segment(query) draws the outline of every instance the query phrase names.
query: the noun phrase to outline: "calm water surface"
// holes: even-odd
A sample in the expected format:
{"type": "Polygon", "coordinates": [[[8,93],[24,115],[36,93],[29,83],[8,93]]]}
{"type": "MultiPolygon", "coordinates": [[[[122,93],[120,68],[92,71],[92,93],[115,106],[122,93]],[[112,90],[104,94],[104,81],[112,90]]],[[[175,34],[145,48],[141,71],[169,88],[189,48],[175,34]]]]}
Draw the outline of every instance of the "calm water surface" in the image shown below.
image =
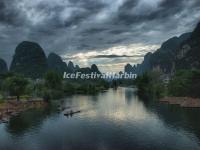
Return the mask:
{"type": "Polygon", "coordinates": [[[44,109],[30,110],[22,113],[18,116],[12,118],[8,124],[0,124],[0,150],[200,150],[200,109],[184,109],[177,106],[171,106],[146,100],[145,104],[134,92],[134,89],[128,88],[120,88],[116,91],[111,89],[104,93],[93,96],[76,95],[63,99],[63,105],[72,107],[76,110],[82,110],[81,114],[76,114],[71,117],[65,117],[63,112],[57,112],[53,106],[44,109]]]}

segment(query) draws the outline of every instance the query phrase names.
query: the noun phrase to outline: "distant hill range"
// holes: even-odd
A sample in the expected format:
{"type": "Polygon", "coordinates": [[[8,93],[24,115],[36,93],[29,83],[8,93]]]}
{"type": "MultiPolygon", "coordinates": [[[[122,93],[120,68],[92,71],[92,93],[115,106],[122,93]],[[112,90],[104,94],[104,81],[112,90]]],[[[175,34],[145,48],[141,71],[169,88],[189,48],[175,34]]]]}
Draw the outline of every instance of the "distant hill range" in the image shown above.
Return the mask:
{"type": "Polygon", "coordinates": [[[60,56],[54,53],[50,53],[48,56],[47,60],[48,64],[48,69],[51,70],[55,71],[61,74],[65,73],[63,72],[73,73],[74,71],[79,69],[79,67],[77,64],[75,68],[73,62],[69,61],[68,65],[64,62],[60,56]]]}
{"type": "Polygon", "coordinates": [[[89,74],[93,72],[94,73],[101,74],[101,73],[98,68],[96,64],[92,64],[91,67],[81,68],[80,68],[75,72],[79,72],[89,74]]]}
{"type": "MultiPolygon", "coordinates": [[[[67,65],[67,63],[63,61],[61,57],[55,53],[50,53],[47,58],[44,52],[44,51],[40,45],[34,42],[24,41],[21,43],[16,47],[14,56],[10,66],[10,72],[21,74],[27,77],[36,79],[37,78],[42,78],[47,71],[50,70],[54,71],[62,75],[65,72],[69,73],[73,73],[78,71],[84,73],[88,73],[95,72],[100,73],[97,66],[94,64],[89,68],[81,68],[77,65],[74,65],[73,62],[69,61],[67,65]]],[[[8,68],[6,62],[2,59],[0,59],[0,74],[2,74],[8,72],[8,68]]]]}
{"type": "Polygon", "coordinates": [[[0,74],[8,72],[8,68],[6,62],[2,59],[0,57],[0,74]]]}
{"type": "Polygon", "coordinates": [[[146,54],[142,63],[132,66],[129,64],[125,65],[124,71],[128,73],[133,72],[131,73],[141,74],[148,71],[154,70],[158,70],[162,72],[167,74],[172,73],[176,70],[179,69],[194,69],[192,68],[200,69],[200,22],[192,33],[185,33],[183,34],[179,37],[175,37],[171,38],[163,43],[159,49],[153,53],[150,53],[150,52],[146,54]]]}

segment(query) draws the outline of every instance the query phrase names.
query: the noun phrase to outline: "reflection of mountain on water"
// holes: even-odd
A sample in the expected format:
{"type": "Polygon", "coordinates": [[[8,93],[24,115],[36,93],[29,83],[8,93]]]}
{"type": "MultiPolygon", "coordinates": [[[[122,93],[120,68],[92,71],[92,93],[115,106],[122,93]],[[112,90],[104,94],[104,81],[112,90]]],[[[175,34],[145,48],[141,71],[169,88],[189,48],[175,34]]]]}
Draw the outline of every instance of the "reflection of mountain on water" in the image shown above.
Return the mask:
{"type": "Polygon", "coordinates": [[[198,108],[181,108],[180,106],[174,105],[163,104],[158,102],[152,102],[152,100],[148,101],[147,99],[147,103],[144,103],[147,108],[148,109],[154,112],[159,118],[161,120],[167,124],[167,125],[172,126],[178,130],[185,130],[189,132],[189,133],[193,132],[200,140],[200,120],[198,115],[196,114],[200,114],[200,109],[198,108]]]}
{"type": "Polygon", "coordinates": [[[34,130],[40,127],[45,119],[53,113],[52,108],[48,107],[47,108],[43,108],[33,109],[21,113],[17,116],[11,117],[10,121],[9,122],[6,126],[7,131],[13,135],[19,135],[19,136],[24,134],[29,131],[29,130],[34,129],[34,130]]]}
{"type": "Polygon", "coordinates": [[[125,88],[125,99],[128,105],[129,104],[130,104],[133,99],[137,99],[137,95],[135,93],[136,89],[134,88],[125,88]]]}
{"type": "Polygon", "coordinates": [[[164,121],[168,124],[172,125],[178,129],[186,130],[186,131],[190,132],[192,131],[200,140],[200,120],[198,115],[196,114],[200,114],[200,109],[181,108],[178,106],[164,106],[158,110],[158,115],[159,113],[162,119],[163,117],[163,121],[164,121]]]}
{"type": "Polygon", "coordinates": [[[55,113],[51,109],[34,111],[32,110],[22,113],[20,116],[12,118],[10,123],[6,127],[7,130],[0,128],[1,132],[0,141],[0,149],[10,149],[27,150],[31,149],[44,150],[83,149],[90,149],[95,150],[100,149],[123,150],[132,149],[137,150],[146,149],[150,150],[161,149],[187,150],[190,149],[194,150],[199,148],[199,139],[197,136],[199,132],[199,125],[197,117],[193,117],[200,112],[197,111],[179,108],[175,106],[159,104],[154,101],[148,102],[144,102],[134,93],[134,89],[122,88],[120,87],[116,90],[109,89],[107,92],[98,94],[97,96],[75,95],[65,98],[62,105],[68,107],[68,106],[73,107],[74,110],[85,110],[80,113],[68,118],[65,117],[63,112],[59,114],[55,113]],[[14,136],[9,139],[10,134],[14,136]]]}

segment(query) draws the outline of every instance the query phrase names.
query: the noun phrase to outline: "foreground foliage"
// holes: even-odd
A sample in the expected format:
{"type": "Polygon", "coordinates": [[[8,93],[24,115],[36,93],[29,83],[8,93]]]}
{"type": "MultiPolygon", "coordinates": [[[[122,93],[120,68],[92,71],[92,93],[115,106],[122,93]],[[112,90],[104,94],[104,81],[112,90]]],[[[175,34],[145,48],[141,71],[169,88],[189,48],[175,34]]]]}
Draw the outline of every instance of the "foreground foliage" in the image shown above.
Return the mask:
{"type": "Polygon", "coordinates": [[[200,85],[200,70],[179,70],[181,71],[177,71],[177,72],[174,76],[169,83],[168,88],[168,92],[170,96],[181,96],[196,97],[200,97],[200,91],[199,93],[200,85]]]}

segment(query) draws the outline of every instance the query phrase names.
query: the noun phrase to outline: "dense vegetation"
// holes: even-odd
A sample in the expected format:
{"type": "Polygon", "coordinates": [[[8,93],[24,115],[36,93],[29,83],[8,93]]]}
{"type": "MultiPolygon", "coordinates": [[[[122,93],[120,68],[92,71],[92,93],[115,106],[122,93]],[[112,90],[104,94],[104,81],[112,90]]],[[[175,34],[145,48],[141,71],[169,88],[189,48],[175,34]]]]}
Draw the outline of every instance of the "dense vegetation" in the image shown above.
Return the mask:
{"type": "Polygon", "coordinates": [[[140,76],[136,79],[136,84],[138,88],[138,93],[141,95],[146,95],[158,97],[168,96],[183,97],[196,97],[194,98],[200,97],[199,88],[200,90],[200,70],[179,70],[173,75],[169,81],[169,83],[164,83],[163,79],[162,78],[162,74],[156,73],[157,72],[152,72],[146,73],[140,76]]]}
{"type": "Polygon", "coordinates": [[[142,75],[140,77],[139,75],[135,82],[138,88],[138,93],[140,96],[149,97],[149,96],[154,97],[160,97],[164,96],[166,92],[166,88],[163,82],[162,83],[160,76],[162,75],[158,72],[149,72],[147,73],[147,72],[142,75]]]}
{"type": "Polygon", "coordinates": [[[39,79],[35,80],[33,79],[29,79],[23,76],[18,74],[8,73],[1,76],[0,85],[0,99],[2,100],[9,96],[15,96],[19,101],[21,96],[22,97],[39,97],[45,99],[43,100],[57,99],[67,95],[76,93],[87,94],[94,94],[100,91],[105,90],[109,88],[109,84],[105,80],[97,79],[91,79],[85,80],[79,79],[69,80],[71,79],[65,80],[60,76],[60,74],[54,71],[48,71],[45,75],[43,79],[39,79]]]}
{"type": "Polygon", "coordinates": [[[177,71],[177,72],[174,76],[170,81],[168,87],[168,91],[169,95],[174,96],[183,96],[196,97],[200,97],[200,91],[199,93],[200,85],[200,70],[179,70],[181,71],[177,71]]]}
{"type": "Polygon", "coordinates": [[[7,77],[3,82],[2,89],[8,94],[12,96],[17,96],[17,99],[19,102],[20,98],[21,95],[27,93],[25,92],[26,88],[27,84],[28,86],[28,80],[23,77],[24,76],[18,75],[12,75],[14,76],[7,77]]]}

